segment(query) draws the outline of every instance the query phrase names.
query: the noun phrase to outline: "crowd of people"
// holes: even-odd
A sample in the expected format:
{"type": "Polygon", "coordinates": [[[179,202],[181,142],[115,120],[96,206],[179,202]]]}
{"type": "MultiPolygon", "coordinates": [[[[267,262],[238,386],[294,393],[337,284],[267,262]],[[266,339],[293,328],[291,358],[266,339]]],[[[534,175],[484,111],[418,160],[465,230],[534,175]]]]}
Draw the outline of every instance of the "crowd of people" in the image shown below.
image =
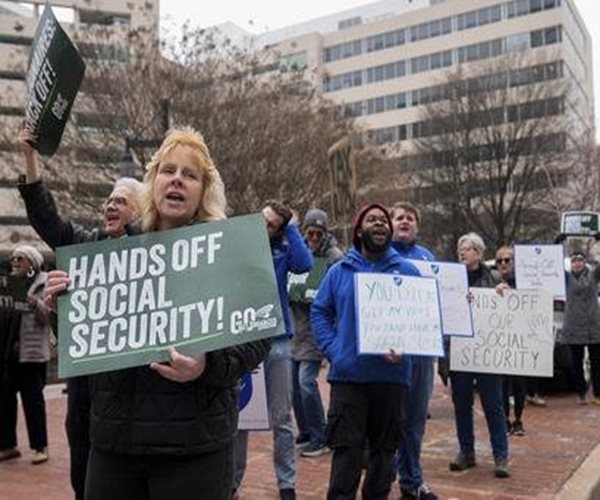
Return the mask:
{"type": "MultiPolygon", "coordinates": [[[[238,430],[239,379],[264,362],[268,414],[273,436],[273,465],[281,500],[296,499],[297,447],[303,459],[332,453],[328,500],[354,499],[360,487],[364,499],[387,499],[396,477],[403,499],[438,499],[425,480],[421,452],[433,387],[436,358],[391,351],[382,355],[360,355],[357,344],[356,273],[367,272],[420,276],[412,260],[435,261],[433,253],[418,242],[421,213],[412,203],[400,202],[389,208],[377,203],[365,205],[354,217],[350,249],[344,254],[329,230],[328,215],[321,209],[310,209],[301,219],[289,206],[277,200],[267,200],[262,207],[286,330],[283,334],[190,357],[170,348],[169,361],[68,379],[66,431],[71,455],[71,483],[77,500],[198,499],[237,499],[247,465],[248,431],[238,430]],[[318,289],[298,295],[291,292],[290,275],[317,275],[318,289]],[[329,406],[325,412],[317,380],[323,366],[328,364],[329,406]]],[[[202,135],[190,128],[171,130],[146,167],[145,180],[119,179],[102,207],[103,224],[90,231],[62,217],[42,176],[42,169],[33,147],[36,139],[24,129],[17,138],[25,159],[25,176],[19,187],[31,225],[49,248],[172,229],[226,218],[225,188],[202,135]]],[[[44,258],[36,248],[22,244],[11,256],[12,275],[23,282],[28,294],[23,310],[0,309],[0,461],[20,457],[16,436],[17,392],[21,396],[34,465],[49,460],[43,391],[50,350],[56,298],[67,290],[71,280],[64,270],[43,271],[44,258]]],[[[522,377],[448,370],[449,339],[445,337],[446,359],[437,363],[441,377],[450,382],[459,452],[449,463],[450,471],[463,471],[476,465],[473,410],[475,392],[480,395],[491,442],[495,478],[510,477],[508,436],[525,436],[524,403],[544,405],[532,380],[522,377]]],[[[600,404],[600,313],[596,291],[600,268],[589,269],[581,252],[571,254],[571,271],[567,275],[567,302],[562,342],[571,345],[580,404],[585,404],[588,387],[582,371],[585,346],[590,356],[594,404],[600,404]]],[[[477,233],[466,233],[457,242],[457,260],[465,265],[469,287],[495,288],[498,294],[515,287],[513,248],[504,244],[496,250],[496,271],[485,265],[486,244],[477,233]]]]}

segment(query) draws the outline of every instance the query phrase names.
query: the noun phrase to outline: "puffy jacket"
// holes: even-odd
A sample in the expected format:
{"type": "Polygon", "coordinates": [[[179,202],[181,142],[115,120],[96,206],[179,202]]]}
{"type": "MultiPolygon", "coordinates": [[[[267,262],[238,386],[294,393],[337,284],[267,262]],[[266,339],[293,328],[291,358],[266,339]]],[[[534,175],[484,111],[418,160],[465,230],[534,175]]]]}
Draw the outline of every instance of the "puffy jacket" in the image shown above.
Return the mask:
{"type": "Polygon", "coordinates": [[[420,245],[413,243],[408,244],[400,241],[392,241],[392,248],[397,251],[400,256],[406,259],[420,260],[429,261],[434,261],[435,259],[434,255],[426,248],[420,245]]]}
{"type": "Polygon", "coordinates": [[[49,347],[50,333],[49,310],[45,305],[42,299],[43,290],[47,279],[47,273],[43,272],[37,272],[29,287],[28,294],[35,298],[35,302],[31,309],[22,312],[19,334],[19,360],[21,363],[28,362],[34,362],[38,363],[47,362],[50,358],[50,345],[49,347]]]}
{"type": "Polygon", "coordinates": [[[331,365],[328,378],[329,382],[354,382],[359,383],[380,382],[410,385],[411,356],[404,356],[401,363],[395,364],[387,362],[382,355],[358,355],[355,303],[354,276],[356,272],[395,273],[414,276],[420,276],[417,268],[402,258],[390,247],[377,262],[371,262],[365,259],[357,249],[353,248],[342,260],[331,267],[323,280],[311,309],[311,320],[314,333],[319,346],[331,365]]]}

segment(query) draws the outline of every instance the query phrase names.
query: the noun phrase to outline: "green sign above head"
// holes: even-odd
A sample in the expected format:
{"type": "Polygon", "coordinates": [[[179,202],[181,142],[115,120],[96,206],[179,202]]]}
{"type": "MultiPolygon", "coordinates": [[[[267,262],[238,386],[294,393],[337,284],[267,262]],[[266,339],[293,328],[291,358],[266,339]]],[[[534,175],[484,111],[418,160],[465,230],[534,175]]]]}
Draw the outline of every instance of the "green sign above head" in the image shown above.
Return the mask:
{"type": "Polygon", "coordinates": [[[189,355],[218,349],[284,333],[285,329],[266,228],[261,215],[248,215],[223,221],[194,225],[172,230],[130,237],[58,248],[56,252],[57,268],[67,271],[72,281],[69,292],[58,299],[59,363],[59,376],[66,377],[143,365],[168,359],[168,348],[172,346],[189,355]]]}
{"type": "Polygon", "coordinates": [[[561,217],[561,233],[572,236],[576,235],[587,236],[593,236],[600,231],[600,213],[587,211],[572,211],[570,212],[564,212],[561,217]]]}
{"type": "Polygon", "coordinates": [[[25,113],[25,126],[38,138],[35,147],[40,154],[49,157],[57,150],[73,104],[84,75],[85,65],[79,53],[56,19],[50,6],[46,5],[37,27],[30,53],[27,76],[27,99],[25,113]]]}

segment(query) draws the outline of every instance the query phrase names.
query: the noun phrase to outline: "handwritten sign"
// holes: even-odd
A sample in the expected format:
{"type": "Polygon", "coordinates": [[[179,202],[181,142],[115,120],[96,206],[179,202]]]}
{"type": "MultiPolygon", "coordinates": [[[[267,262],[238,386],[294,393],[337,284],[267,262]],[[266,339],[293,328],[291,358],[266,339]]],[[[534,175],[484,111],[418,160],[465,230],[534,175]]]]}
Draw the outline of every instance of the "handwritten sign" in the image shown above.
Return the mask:
{"type": "Polygon", "coordinates": [[[473,338],[455,337],[451,338],[450,370],[457,371],[533,376],[553,376],[553,350],[554,344],[552,310],[552,298],[550,294],[539,290],[510,290],[502,296],[493,289],[472,288],[473,300],[472,305],[475,330],[475,334],[473,338]]]}
{"type": "Polygon", "coordinates": [[[358,344],[360,354],[382,354],[389,353],[390,349],[400,353],[435,356],[443,356],[441,316],[437,282],[431,278],[372,273],[355,273],[355,287],[358,324],[358,344]]]}
{"type": "Polygon", "coordinates": [[[266,384],[264,372],[264,363],[261,363],[255,370],[250,373],[246,373],[240,381],[239,412],[238,429],[243,430],[268,430],[270,426],[267,402],[266,389],[266,384]]]}
{"type": "Polygon", "coordinates": [[[566,295],[566,284],[564,266],[564,253],[562,245],[515,245],[514,249],[516,289],[539,289],[550,291],[554,298],[559,299],[564,299],[566,295]]]}
{"type": "Polygon", "coordinates": [[[440,296],[443,332],[445,335],[473,337],[473,325],[470,305],[467,298],[469,290],[466,268],[465,264],[412,260],[410,262],[418,268],[422,275],[436,279],[440,292],[440,296]]]}

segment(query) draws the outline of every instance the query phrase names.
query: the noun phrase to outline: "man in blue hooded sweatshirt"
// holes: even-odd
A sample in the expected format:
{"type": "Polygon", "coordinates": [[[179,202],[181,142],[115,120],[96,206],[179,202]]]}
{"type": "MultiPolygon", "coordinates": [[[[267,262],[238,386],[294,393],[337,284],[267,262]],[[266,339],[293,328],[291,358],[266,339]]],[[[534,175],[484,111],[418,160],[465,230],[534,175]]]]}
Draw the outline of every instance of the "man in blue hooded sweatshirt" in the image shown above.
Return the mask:
{"type": "Polygon", "coordinates": [[[419,276],[418,270],[391,248],[392,222],[386,208],[378,204],[371,204],[358,211],[353,224],[353,247],[343,259],[331,267],[322,282],[312,307],[311,318],[314,333],[320,348],[330,363],[328,379],[331,387],[328,417],[327,442],[333,453],[328,494],[328,500],[354,499],[360,482],[363,452],[367,443],[369,451],[368,469],[362,487],[363,499],[387,499],[393,478],[393,460],[395,451],[401,443],[404,397],[410,382],[411,358],[392,352],[386,355],[360,355],[358,351],[354,275],[358,272],[392,273],[419,276]]]}
{"type": "MultiPolygon", "coordinates": [[[[426,424],[429,402],[433,388],[435,358],[427,356],[414,356],[413,359],[410,388],[406,397],[406,414],[404,440],[398,451],[397,465],[401,494],[401,500],[434,500],[438,498],[424,481],[423,472],[420,461],[421,449],[426,424]]],[[[419,209],[409,202],[400,202],[395,203],[390,212],[393,226],[393,238],[392,247],[403,257],[409,259],[431,261],[435,260],[433,254],[426,248],[417,244],[418,228],[421,218],[419,209]]]]}
{"type": "MultiPolygon", "coordinates": [[[[288,273],[301,274],[309,271],[313,264],[313,257],[296,225],[291,221],[293,214],[290,208],[275,200],[268,200],[262,211],[266,224],[282,310],[286,329],[283,335],[273,338],[272,345],[264,364],[267,395],[267,403],[271,425],[273,429],[273,461],[281,500],[294,500],[296,479],[295,442],[292,415],[292,358],[291,354],[293,327],[290,315],[287,286],[288,282],[288,273]]],[[[233,491],[235,497],[243,478],[246,466],[248,431],[239,430],[237,439],[233,491]]]]}

